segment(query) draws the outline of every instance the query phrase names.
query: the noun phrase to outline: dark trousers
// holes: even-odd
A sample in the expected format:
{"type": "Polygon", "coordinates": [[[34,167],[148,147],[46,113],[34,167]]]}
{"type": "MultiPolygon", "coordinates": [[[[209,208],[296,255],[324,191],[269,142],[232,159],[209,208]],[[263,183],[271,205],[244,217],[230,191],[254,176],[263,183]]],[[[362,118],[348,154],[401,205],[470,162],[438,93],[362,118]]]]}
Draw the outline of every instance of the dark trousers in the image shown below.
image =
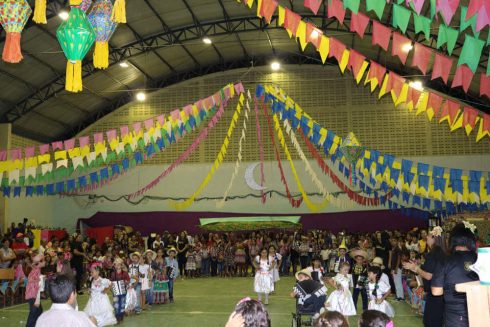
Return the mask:
{"type": "Polygon", "coordinates": [[[300,261],[301,269],[304,269],[308,267],[309,263],[309,256],[307,255],[305,256],[300,256],[300,261]]]}
{"type": "Polygon", "coordinates": [[[217,274],[217,260],[216,258],[212,258],[211,261],[211,276],[216,276],[217,274]]]}
{"type": "Polygon", "coordinates": [[[29,306],[29,313],[28,318],[26,323],[26,327],[35,327],[37,320],[42,313],[43,311],[42,306],[40,303],[39,307],[34,306],[35,300],[36,299],[30,299],[28,300],[29,306]]]}
{"type": "Polygon", "coordinates": [[[120,320],[123,316],[124,317],[125,312],[126,294],[123,295],[117,295],[113,296],[113,304],[116,318],[120,320]]]}
{"type": "Polygon", "coordinates": [[[170,278],[168,281],[169,295],[169,300],[172,301],[174,300],[173,293],[174,283],[174,279],[170,278]]]}
{"type": "Polygon", "coordinates": [[[185,267],[187,259],[185,253],[179,253],[177,257],[178,261],[178,265],[181,277],[182,276],[184,276],[185,271],[185,267]]]}
{"type": "Polygon", "coordinates": [[[357,308],[357,304],[359,295],[360,294],[362,299],[362,303],[363,311],[367,310],[368,308],[368,300],[367,293],[366,289],[362,288],[363,289],[355,288],[354,287],[353,294],[353,301],[356,308],[357,308]]]}
{"type": "Polygon", "coordinates": [[[84,273],[83,268],[83,263],[79,264],[72,264],[72,267],[75,269],[76,273],[75,280],[76,278],[76,288],[77,292],[81,290],[82,289],[82,285],[83,273],[84,273]]]}
{"type": "Polygon", "coordinates": [[[298,257],[299,257],[298,253],[294,251],[294,252],[292,251],[290,255],[291,267],[292,265],[292,270],[293,276],[297,271],[298,257]]]}
{"type": "Polygon", "coordinates": [[[443,325],[444,317],[444,301],[443,296],[433,296],[429,293],[427,293],[423,321],[425,327],[438,327],[443,325]]]}

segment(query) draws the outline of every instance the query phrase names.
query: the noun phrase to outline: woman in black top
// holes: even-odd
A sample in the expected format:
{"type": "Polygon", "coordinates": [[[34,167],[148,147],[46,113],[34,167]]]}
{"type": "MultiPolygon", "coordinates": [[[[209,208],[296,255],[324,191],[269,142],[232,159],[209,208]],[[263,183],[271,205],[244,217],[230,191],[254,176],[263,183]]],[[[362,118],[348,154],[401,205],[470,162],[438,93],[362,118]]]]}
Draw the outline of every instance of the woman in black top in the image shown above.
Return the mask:
{"type": "Polygon", "coordinates": [[[477,260],[476,245],[476,238],[472,231],[463,224],[458,224],[453,229],[450,236],[450,247],[451,253],[448,257],[442,269],[437,270],[433,275],[431,285],[432,295],[437,296],[444,295],[444,316],[445,326],[458,327],[464,327],[469,326],[466,294],[457,292],[455,288],[456,284],[479,280],[478,275],[468,267],[477,260]]]}
{"type": "Polygon", "coordinates": [[[442,228],[437,226],[432,231],[427,238],[427,245],[430,252],[425,255],[425,261],[423,265],[419,266],[412,261],[403,263],[403,267],[416,273],[423,278],[423,284],[426,295],[426,301],[423,320],[425,327],[439,327],[443,325],[444,302],[443,297],[431,295],[431,283],[434,273],[443,269],[446,257],[446,244],[442,232],[442,228]]]}
{"type": "Polygon", "coordinates": [[[186,254],[188,250],[189,244],[188,240],[187,235],[185,232],[181,232],[180,236],[178,237],[177,244],[177,249],[178,253],[177,256],[178,264],[180,272],[180,276],[183,278],[185,271],[185,267],[187,259],[186,258],[186,254]]]}

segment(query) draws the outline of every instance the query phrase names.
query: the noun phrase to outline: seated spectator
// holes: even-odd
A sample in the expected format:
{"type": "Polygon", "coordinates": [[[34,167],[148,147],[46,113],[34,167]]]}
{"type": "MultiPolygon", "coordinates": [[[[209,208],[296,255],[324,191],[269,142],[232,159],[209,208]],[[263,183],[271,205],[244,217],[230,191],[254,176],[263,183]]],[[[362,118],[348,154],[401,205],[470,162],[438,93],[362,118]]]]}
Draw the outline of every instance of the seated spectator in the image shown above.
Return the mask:
{"type": "Polygon", "coordinates": [[[48,283],[48,289],[53,303],[50,309],[42,314],[38,319],[36,325],[38,327],[50,327],[54,326],[59,327],[96,327],[84,312],[77,311],[74,306],[76,306],[76,290],[75,283],[68,277],[61,274],[48,283]]]}
{"type": "Polygon", "coordinates": [[[322,312],[316,321],[314,325],[316,327],[349,327],[349,324],[347,320],[340,312],[336,311],[332,311],[322,310],[322,312]]]}
{"type": "Polygon", "coordinates": [[[28,245],[25,243],[24,239],[24,235],[21,233],[17,233],[16,237],[13,243],[12,244],[12,248],[14,251],[16,255],[24,255],[27,249],[28,249],[28,245]]]}
{"type": "Polygon", "coordinates": [[[380,311],[374,310],[367,310],[362,313],[362,314],[359,319],[358,327],[386,327],[390,326],[393,327],[393,324],[389,316],[384,313],[380,311]]]}
{"type": "Polygon", "coordinates": [[[11,265],[12,261],[16,259],[16,255],[12,249],[10,247],[10,242],[8,238],[4,238],[2,241],[2,246],[0,249],[0,268],[4,269],[5,268],[9,268],[11,265]]]}
{"type": "Polygon", "coordinates": [[[294,287],[291,296],[297,298],[297,309],[299,312],[318,313],[322,307],[323,308],[326,301],[326,295],[327,291],[326,287],[319,282],[312,279],[310,271],[308,269],[304,269],[296,273],[297,282],[294,287]]]}
{"type": "Polygon", "coordinates": [[[247,297],[239,301],[234,310],[230,316],[226,325],[226,327],[270,327],[271,325],[270,319],[264,305],[260,302],[247,297]]]}

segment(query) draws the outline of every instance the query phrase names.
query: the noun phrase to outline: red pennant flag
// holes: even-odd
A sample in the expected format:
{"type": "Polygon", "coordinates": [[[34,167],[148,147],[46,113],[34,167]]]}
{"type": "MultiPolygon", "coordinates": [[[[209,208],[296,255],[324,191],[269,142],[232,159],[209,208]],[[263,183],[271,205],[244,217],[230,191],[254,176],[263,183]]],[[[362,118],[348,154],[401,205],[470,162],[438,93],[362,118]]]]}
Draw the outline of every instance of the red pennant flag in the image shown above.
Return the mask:
{"type": "Polygon", "coordinates": [[[375,45],[377,44],[386,51],[388,51],[391,33],[391,28],[387,27],[376,21],[373,21],[372,36],[372,44],[375,45]]]}
{"type": "Polygon", "coordinates": [[[453,88],[458,86],[462,86],[463,90],[467,92],[470,85],[473,77],[474,75],[473,71],[465,64],[461,64],[463,65],[458,66],[456,70],[455,75],[453,79],[451,87],[453,88]]]}
{"type": "Polygon", "coordinates": [[[436,116],[437,116],[442,104],[443,99],[442,98],[442,97],[434,93],[430,92],[429,91],[429,96],[427,105],[427,109],[432,108],[436,116]]]}
{"type": "Polygon", "coordinates": [[[287,29],[291,31],[294,36],[296,36],[296,34],[301,18],[298,14],[292,11],[287,8],[285,8],[285,18],[284,25],[287,29]]]}
{"type": "Polygon", "coordinates": [[[328,57],[332,57],[336,58],[339,63],[341,62],[344,50],[346,49],[346,45],[339,41],[333,37],[329,37],[330,42],[329,43],[330,47],[328,57]]]}
{"type": "Polygon", "coordinates": [[[383,66],[371,60],[370,63],[369,73],[368,76],[368,80],[375,78],[378,80],[378,84],[382,84],[384,77],[386,73],[386,68],[383,66]]]}
{"type": "Polygon", "coordinates": [[[389,79],[386,87],[386,91],[387,93],[393,90],[397,96],[398,97],[406,80],[406,79],[395,73],[391,71],[389,73],[389,79]]]}
{"type": "Polygon", "coordinates": [[[362,67],[363,64],[365,60],[365,57],[356,51],[352,49],[350,50],[349,61],[347,67],[351,69],[355,78],[356,78],[358,73],[362,67]]]}
{"type": "MultiPolygon", "coordinates": [[[[448,116],[449,118],[449,125],[452,125],[460,109],[460,104],[451,100],[447,99],[442,107],[442,109],[440,113],[440,118],[442,119],[448,116]]],[[[437,113],[436,112],[436,117],[439,117],[437,113]]]]}
{"type": "Polygon", "coordinates": [[[394,56],[398,56],[403,64],[405,64],[408,56],[408,54],[411,49],[411,40],[408,38],[397,32],[393,32],[392,54],[394,56]]]}
{"type": "Polygon", "coordinates": [[[344,24],[343,23],[345,16],[345,10],[341,1],[342,0],[329,0],[328,11],[328,18],[336,17],[340,24],[344,24]]]}
{"type": "Polygon", "coordinates": [[[323,2],[323,0],[304,0],[304,6],[305,8],[309,8],[315,15],[317,14],[320,7],[323,2]]]}
{"type": "Polygon", "coordinates": [[[480,81],[480,96],[484,96],[484,95],[490,98],[490,76],[488,76],[484,73],[482,71],[480,81]]]}
{"type": "Polygon", "coordinates": [[[276,0],[262,0],[261,5],[260,11],[260,15],[264,18],[268,24],[270,23],[272,16],[276,9],[278,5],[278,1],[276,0]]]}
{"type": "Polygon", "coordinates": [[[470,0],[468,7],[468,9],[466,15],[466,20],[469,20],[473,15],[478,13],[483,5],[484,0],[470,0]]]}
{"type": "Polygon", "coordinates": [[[420,91],[412,87],[409,87],[407,97],[407,103],[408,103],[412,102],[413,106],[417,106],[415,105],[418,103],[421,93],[420,91]]]}
{"type": "Polygon", "coordinates": [[[476,109],[469,107],[464,107],[463,116],[463,121],[462,123],[464,128],[466,129],[466,126],[470,126],[471,128],[471,130],[475,127],[477,118],[478,116],[478,112],[476,109]]]}
{"type": "Polygon", "coordinates": [[[421,44],[415,41],[413,57],[411,66],[416,67],[418,67],[423,74],[426,74],[428,66],[430,60],[432,55],[432,51],[430,48],[426,47],[421,44]]]}
{"type": "Polygon", "coordinates": [[[323,32],[319,29],[315,27],[316,26],[310,23],[306,23],[306,41],[311,43],[316,47],[314,48],[319,49],[323,34],[323,32]]]}
{"type": "Polygon", "coordinates": [[[441,77],[446,84],[448,83],[448,79],[451,69],[453,61],[454,60],[449,57],[447,57],[443,55],[436,53],[433,68],[431,80],[432,80],[436,78],[441,77]]]}
{"type": "Polygon", "coordinates": [[[352,12],[351,15],[350,31],[352,32],[356,32],[362,39],[364,36],[365,31],[370,20],[369,17],[363,14],[359,11],[358,14],[356,14],[352,12]]]}

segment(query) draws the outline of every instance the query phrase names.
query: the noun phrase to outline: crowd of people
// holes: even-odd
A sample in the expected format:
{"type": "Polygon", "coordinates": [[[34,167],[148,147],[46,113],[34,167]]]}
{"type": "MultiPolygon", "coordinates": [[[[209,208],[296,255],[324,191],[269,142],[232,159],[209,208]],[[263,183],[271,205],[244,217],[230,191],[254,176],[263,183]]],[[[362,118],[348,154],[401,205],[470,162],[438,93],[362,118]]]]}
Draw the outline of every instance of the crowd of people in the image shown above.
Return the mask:
{"type": "Polygon", "coordinates": [[[15,267],[16,285],[26,285],[26,296],[30,309],[27,326],[34,326],[42,311],[40,299],[45,296],[53,297],[48,286],[44,290],[44,280],[50,281],[62,276],[74,281],[76,294],[82,294],[84,289],[90,289],[90,299],[84,310],[95,325],[102,326],[119,323],[127,316],[140,313],[154,305],[174,302],[173,289],[176,278],[239,277],[254,276],[253,287],[260,303],[267,305],[278,281],[283,276],[294,275],[298,281],[291,294],[300,306],[314,305],[317,315],[324,306],[330,312],[337,312],[345,316],[358,315],[357,304],[360,296],[364,313],[373,310],[382,312],[392,319],[396,313],[387,298],[393,296],[394,301],[408,301],[421,315],[430,308],[430,314],[424,314],[424,326],[441,326],[443,319],[458,319],[463,327],[468,321],[465,296],[454,292],[454,283],[478,279],[477,275],[465,270],[466,264],[476,262],[476,239],[472,225],[458,224],[451,233],[438,227],[431,230],[393,231],[381,231],[374,233],[350,233],[343,231],[336,233],[318,230],[305,232],[298,231],[235,233],[211,233],[190,235],[184,231],[177,235],[166,232],[143,237],[139,232],[130,233],[120,230],[100,244],[80,234],[74,234],[63,240],[41,240],[39,248],[33,249],[33,236],[25,222],[6,231],[0,251],[0,268],[15,267]],[[307,304],[305,298],[316,298],[321,304],[307,304]],[[111,289],[113,302],[109,302],[107,291],[111,289]],[[327,286],[335,289],[327,296],[327,286]]]}

